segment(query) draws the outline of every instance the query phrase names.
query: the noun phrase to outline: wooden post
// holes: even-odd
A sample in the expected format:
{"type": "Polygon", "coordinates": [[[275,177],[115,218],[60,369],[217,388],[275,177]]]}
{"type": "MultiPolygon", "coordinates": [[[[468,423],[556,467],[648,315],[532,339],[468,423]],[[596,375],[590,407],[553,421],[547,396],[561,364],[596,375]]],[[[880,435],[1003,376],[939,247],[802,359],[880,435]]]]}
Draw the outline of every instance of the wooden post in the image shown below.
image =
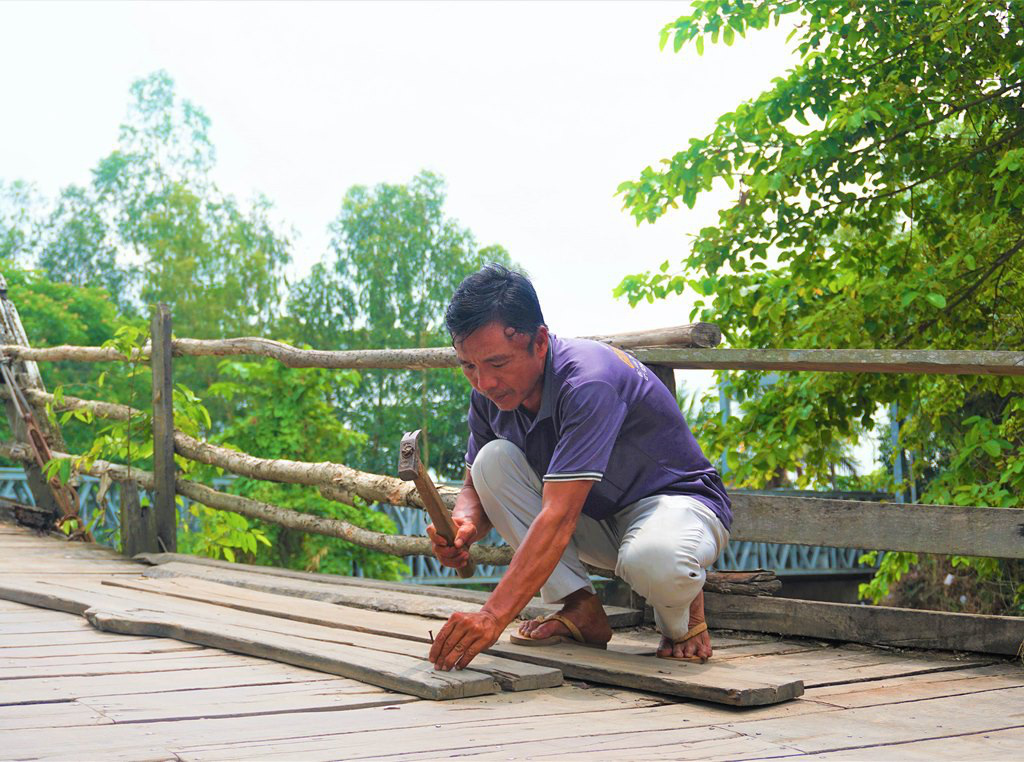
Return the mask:
{"type": "Polygon", "coordinates": [[[138,485],[133,481],[125,481],[120,484],[120,506],[121,552],[126,556],[131,557],[139,553],[160,553],[160,546],[158,538],[155,509],[152,505],[143,507],[140,503],[138,485]]]}
{"type": "Polygon", "coordinates": [[[669,390],[674,398],[676,397],[676,385],[673,369],[663,365],[652,365],[648,364],[647,366],[654,374],[669,390]]]}
{"type": "MultiPolygon", "coordinates": [[[[0,340],[3,344],[29,347],[29,343],[15,305],[8,299],[6,280],[0,274],[0,340]]],[[[50,514],[52,518],[48,523],[51,528],[62,515],[62,511],[40,468],[33,463],[23,463],[27,484],[37,507],[50,514]]],[[[27,359],[11,362],[11,368],[18,383],[23,390],[45,390],[36,362],[27,359]]],[[[51,423],[43,406],[32,405],[34,418],[52,450],[66,451],[67,447],[57,426],[51,423]]],[[[26,428],[12,400],[6,400],[5,405],[8,421],[15,440],[21,442],[28,442],[26,428]]]]}
{"type": "Polygon", "coordinates": [[[163,552],[176,552],[177,516],[175,493],[174,431],[171,326],[172,322],[170,308],[161,302],[153,312],[151,331],[152,343],[151,363],[153,399],[154,483],[153,505],[159,550],[163,552]]]}

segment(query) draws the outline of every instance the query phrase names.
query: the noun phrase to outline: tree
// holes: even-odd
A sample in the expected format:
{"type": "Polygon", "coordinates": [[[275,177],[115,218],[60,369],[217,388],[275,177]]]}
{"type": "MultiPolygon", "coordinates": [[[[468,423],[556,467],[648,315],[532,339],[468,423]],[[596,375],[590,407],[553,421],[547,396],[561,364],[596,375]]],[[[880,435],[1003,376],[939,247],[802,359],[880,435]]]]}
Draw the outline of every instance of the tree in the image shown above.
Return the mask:
{"type": "MultiPolygon", "coordinates": [[[[333,372],[321,369],[288,369],[275,360],[248,362],[222,361],[219,369],[222,380],[210,387],[209,393],[239,403],[234,419],[217,437],[218,442],[266,458],[325,460],[346,464],[365,442],[365,436],[345,428],[333,413],[333,399],[336,389],[358,383],[359,375],[355,371],[333,372]]],[[[225,552],[229,560],[235,560],[234,551],[229,545],[219,547],[209,539],[229,536],[228,525],[250,532],[253,525],[268,540],[261,546],[250,540],[247,559],[259,563],[333,573],[354,574],[356,565],[367,576],[394,579],[409,571],[402,560],[373,552],[338,539],[295,532],[270,524],[197,507],[194,512],[205,524],[222,524],[223,531],[210,531],[210,526],[190,540],[199,550],[225,552]]],[[[308,486],[260,481],[242,477],[234,481],[230,491],[264,502],[307,513],[339,519],[376,531],[394,533],[395,525],[385,514],[371,509],[358,497],[354,507],[324,499],[308,486]]]]}
{"type": "MultiPolygon", "coordinates": [[[[508,254],[499,246],[478,249],[471,233],[444,215],[445,186],[439,176],[423,171],[407,185],[354,186],[346,193],[339,215],[332,224],[331,257],[314,268],[309,277],[294,286],[288,302],[289,321],[287,329],[296,340],[322,348],[353,349],[423,347],[447,344],[450,340],[443,325],[444,308],[461,279],[490,261],[509,264],[508,254]]],[[[398,447],[401,432],[421,428],[426,436],[425,461],[444,475],[458,479],[464,467],[466,387],[459,371],[437,370],[419,372],[365,371],[357,388],[339,388],[338,399],[348,426],[367,435],[367,446],[360,454],[360,467],[383,474],[395,471],[398,447]]]]}
{"type": "MultiPolygon", "coordinates": [[[[627,276],[616,290],[634,303],[692,289],[701,297],[693,314],[718,322],[734,347],[843,347],[1020,348],[1024,333],[1021,251],[1024,247],[1024,11],[1019,3],[970,0],[930,0],[912,3],[806,1],[796,2],[694,2],[692,12],[665,26],[660,39],[663,47],[671,40],[676,51],[692,41],[699,55],[707,38],[731,45],[736,37],[791,17],[801,62],[759,96],[720,117],[710,133],[618,189],[638,223],[653,222],[680,202],[692,208],[700,194],[721,183],[737,191],[734,203],[719,213],[719,222],[700,231],[678,272],[665,262],[659,272],[627,276]]],[[[842,374],[782,374],[770,388],[761,390],[761,373],[719,373],[743,404],[742,413],[723,425],[713,421],[701,435],[714,454],[728,450],[736,484],[758,486],[778,472],[801,464],[803,484],[823,483],[829,470],[829,448],[872,429],[879,406],[896,402],[902,417],[901,446],[919,451],[915,477],[927,471],[933,480],[923,485],[925,501],[998,506],[1021,505],[1024,483],[1021,382],[977,377],[853,376],[842,374]]],[[[888,553],[876,585],[865,592],[877,599],[917,558],[888,553]]],[[[1020,564],[963,560],[981,572],[1024,581],[1020,564]]]]}

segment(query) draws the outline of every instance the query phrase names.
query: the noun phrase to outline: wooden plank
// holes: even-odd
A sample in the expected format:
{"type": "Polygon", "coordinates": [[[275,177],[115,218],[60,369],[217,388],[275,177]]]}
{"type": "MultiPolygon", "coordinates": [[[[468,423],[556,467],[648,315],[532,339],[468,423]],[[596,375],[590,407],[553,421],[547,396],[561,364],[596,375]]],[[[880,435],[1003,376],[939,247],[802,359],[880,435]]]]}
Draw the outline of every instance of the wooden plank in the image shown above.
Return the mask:
{"type": "Polygon", "coordinates": [[[261,665],[241,664],[237,666],[206,669],[183,669],[154,672],[141,671],[127,678],[123,675],[93,675],[81,677],[68,676],[29,678],[0,682],[0,704],[23,704],[43,702],[78,700],[85,697],[174,691],[190,691],[202,688],[247,687],[250,691],[265,685],[308,681],[312,673],[272,662],[266,662],[261,665]]]}
{"type": "Polygon", "coordinates": [[[314,682],[261,685],[256,691],[251,687],[209,688],[183,692],[166,691],[143,694],[102,696],[82,699],[80,703],[119,723],[131,722],[182,721],[198,719],[215,719],[260,716],[286,723],[288,718],[276,718],[272,716],[312,711],[324,712],[395,706],[420,701],[415,697],[396,694],[349,679],[338,677],[314,682]]]}
{"type": "MultiPolygon", "coordinates": [[[[300,581],[273,575],[255,574],[199,564],[173,562],[145,569],[144,576],[152,578],[187,576],[272,593],[382,611],[411,614],[438,619],[446,619],[456,612],[478,611],[480,603],[446,598],[440,599],[415,593],[386,589],[375,589],[358,586],[300,581]]],[[[523,617],[539,616],[559,610],[559,605],[530,603],[522,612],[523,617]]],[[[639,624],[639,612],[619,608],[622,615],[618,620],[621,627],[626,620],[632,625],[639,624]]]]}
{"type": "Polygon", "coordinates": [[[1024,637],[1024,618],[964,614],[764,597],[740,597],[705,593],[705,602],[708,618],[717,627],[739,630],[749,630],[859,643],[943,650],[959,650],[1016,656],[1024,637]]]}
{"type": "Polygon", "coordinates": [[[41,706],[37,704],[0,706],[0,733],[28,730],[44,730],[50,732],[55,728],[66,728],[113,724],[113,720],[100,712],[77,702],[55,702],[41,706]]]}
{"type": "Polygon", "coordinates": [[[172,319],[169,307],[161,302],[154,309],[151,322],[151,359],[153,407],[152,428],[154,445],[153,460],[154,487],[153,496],[158,549],[168,552],[176,552],[177,520],[174,450],[173,378],[172,369],[172,319]]]}
{"type": "Polygon", "coordinates": [[[133,602],[84,585],[88,583],[58,585],[21,580],[16,588],[0,584],[0,597],[22,601],[85,615],[98,630],[126,635],[142,635],[150,637],[168,637],[195,644],[227,650],[360,680],[369,684],[433,700],[441,700],[492,692],[499,689],[491,676],[468,669],[455,672],[437,672],[423,659],[390,652],[386,653],[359,647],[240,627],[220,621],[212,622],[176,611],[172,613],[140,609],[128,610],[133,602]]]}
{"type": "MultiPolygon", "coordinates": [[[[731,738],[740,744],[731,746],[732,759],[758,755],[757,746],[749,745],[736,730],[723,731],[719,724],[736,718],[736,709],[689,703],[642,707],[590,708],[585,701],[572,712],[548,712],[546,706],[537,706],[532,713],[464,711],[461,717],[445,717],[423,711],[439,705],[410,705],[393,714],[390,729],[382,727],[386,719],[370,717],[368,712],[346,713],[344,732],[320,733],[307,739],[297,735],[277,743],[268,738],[191,745],[177,751],[188,760],[279,759],[328,760],[338,758],[338,749],[344,747],[346,759],[381,757],[382,732],[388,732],[387,757],[397,759],[432,759],[478,757],[485,759],[559,759],[589,743],[628,747],[632,739],[647,733],[680,733],[661,749],[673,758],[685,758],[691,743],[698,747],[703,740],[731,738]]],[[[815,702],[797,701],[788,704],[746,709],[739,716],[760,718],[798,716],[814,721],[809,715],[835,709],[815,702]]],[[[633,760],[637,752],[616,751],[590,755],[591,759],[633,760]]],[[[522,709],[528,710],[536,693],[522,709]]]]}
{"type": "Polygon", "coordinates": [[[937,759],[980,760],[1021,760],[1021,750],[1024,746],[1024,723],[1003,729],[987,730],[938,738],[893,744],[877,744],[821,754],[801,756],[801,760],[831,760],[898,759],[902,762],[932,762],[937,759]]]}
{"type": "Polygon", "coordinates": [[[85,659],[95,656],[111,658],[121,655],[128,656],[143,654],[158,654],[174,652],[194,653],[203,650],[201,647],[164,638],[141,638],[123,639],[84,644],[63,644],[55,643],[3,649],[2,656],[4,660],[24,660],[28,661],[47,660],[56,660],[79,657],[85,659]]]}
{"type": "MultiPolygon", "coordinates": [[[[619,712],[660,703],[648,697],[611,690],[600,691],[568,686],[530,694],[502,693],[450,702],[415,701],[391,708],[383,707],[331,713],[319,711],[294,713],[284,717],[249,716],[234,718],[132,723],[101,727],[55,728],[42,735],[37,729],[14,730],[4,734],[4,754],[10,758],[67,759],[67,748],[74,748],[78,759],[149,759],[150,750],[164,751],[163,759],[174,759],[173,752],[182,751],[180,758],[195,758],[191,750],[233,745],[245,740],[263,747],[274,744],[297,748],[291,759],[307,757],[298,753],[300,739],[328,736],[333,744],[333,760],[344,756],[345,738],[355,730],[377,730],[378,754],[404,726],[427,726],[440,736],[466,722],[484,724],[510,718],[523,718],[523,722],[537,724],[552,716],[572,714],[580,724],[619,712]]],[[[206,752],[208,758],[216,758],[216,752],[206,752]]]]}
{"type": "MultiPolygon", "coordinates": [[[[254,628],[269,629],[285,634],[290,633],[389,651],[397,646],[391,642],[395,638],[429,645],[431,628],[439,628],[439,623],[429,619],[372,611],[248,590],[197,579],[174,578],[154,580],[111,581],[108,587],[138,591],[151,595],[168,596],[174,600],[197,602],[262,616],[258,618],[248,618],[226,613],[219,619],[248,624],[254,628]],[[276,622],[268,617],[287,621],[276,622]]],[[[562,673],[558,670],[482,654],[473,661],[472,668],[493,676],[505,690],[515,691],[554,687],[562,684],[562,673]]],[[[204,618],[214,616],[208,612],[203,614],[204,618]]]]}
{"type": "Polygon", "coordinates": [[[964,696],[974,693],[1024,685],[1024,675],[1018,665],[1001,663],[994,665],[966,669],[952,672],[930,673],[875,680],[856,684],[828,685],[817,687],[808,687],[805,695],[809,698],[844,708],[851,708],[892,704],[952,696],[964,696]]]}
{"type": "Polygon", "coordinates": [[[155,658],[151,655],[141,658],[137,656],[133,658],[122,656],[115,661],[109,656],[98,660],[94,657],[86,657],[78,662],[62,658],[56,663],[48,663],[46,659],[21,660],[0,659],[0,680],[52,677],[81,677],[173,671],[184,669],[208,669],[262,664],[264,660],[221,652],[216,649],[201,649],[197,652],[171,653],[165,658],[155,658]]]}
{"type": "Polygon", "coordinates": [[[489,653],[560,669],[567,677],[687,698],[692,698],[735,706],[754,706],[784,702],[803,695],[803,684],[800,680],[776,679],[771,675],[747,668],[738,668],[732,663],[712,660],[704,664],[672,661],[646,656],[594,649],[576,645],[561,644],[541,647],[521,646],[502,641],[490,649],[489,653]]]}
{"type": "Polygon", "coordinates": [[[817,546],[847,547],[947,554],[959,554],[1009,558],[1024,558],[1024,509],[884,503],[735,493],[731,495],[734,521],[730,534],[731,539],[741,541],[776,542],[817,546]]]}
{"type": "MultiPolygon", "coordinates": [[[[330,574],[312,573],[274,567],[242,564],[182,554],[162,554],[139,554],[134,560],[156,566],[178,563],[222,569],[236,574],[247,573],[269,577],[303,581],[316,584],[335,585],[347,588],[367,588],[380,591],[389,591],[438,599],[463,602],[481,606],[488,600],[489,592],[407,583],[399,583],[373,579],[330,574]]],[[[622,607],[606,606],[606,613],[613,628],[630,627],[641,624],[639,612],[622,607]]],[[[560,606],[546,603],[535,597],[520,614],[526,619],[559,611],[560,606]]],[[[292,591],[302,589],[306,586],[284,586],[279,589],[282,594],[299,595],[292,591]]],[[[273,593],[278,591],[269,584],[257,587],[254,582],[246,587],[273,593]]],[[[175,565],[174,570],[183,576],[187,570],[175,565]]],[[[321,600],[328,600],[324,597],[301,596],[321,600]]],[[[198,572],[188,576],[201,577],[198,572]]],[[[209,575],[202,578],[214,580],[209,575]]],[[[412,611],[402,613],[418,613],[412,611]]]]}
{"type": "MultiPolygon", "coordinates": [[[[108,634],[91,629],[82,631],[58,633],[53,636],[52,640],[58,645],[66,646],[109,643],[117,639],[108,634]]],[[[0,642],[0,656],[4,656],[8,649],[35,646],[47,640],[38,634],[5,634],[0,642]]]]}
{"type": "MultiPolygon", "coordinates": [[[[895,707],[889,704],[816,714],[812,724],[799,717],[779,718],[768,721],[735,722],[725,723],[722,727],[790,747],[805,753],[818,753],[984,732],[1019,725],[1024,721],[1024,686],[970,694],[969,698],[955,696],[917,701],[895,707]]],[[[862,750],[862,757],[873,757],[862,750]]]]}
{"type": "Polygon", "coordinates": [[[813,349],[695,349],[638,348],[632,353],[645,364],[653,363],[679,369],[717,369],[852,372],[1024,376],[1024,353],[1010,351],[949,350],[813,349]]]}
{"type": "Polygon", "coordinates": [[[875,649],[853,650],[842,648],[826,648],[814,650],[795,651],[788,653],[743,655],[729,662],[738,667],[748,666],[781,679],[790,678],[803,678],[806,687],[847,685],[888,678],[940,673],[944,675],[961,670],[986,666],[992,663],[994,659],[982,657],[964,661],[947,657],[887,653],[875,649]]]}
{"type": "MultiPolygon", "coordinates": [[[[401,638],[424,643],[429,643],[429,632],[438,628],[437,621],[411,615],[372,611],[250,590],[194,578],[180,577],[167,579],[119,580],[102,583],[106,586],[167,595],[187,600],[210,603],[246,612],[276,616],[296,621],[401,638]]],[[[803,643],[772,641],[766,642],[732,639],[724,640],[733,646],[724,651],[715,638],[716,660],[740,658],[754,654],[792,653],[817,648],[803,643]]],[[[656,632],[615,635],[609,648],[621,653],[654,654],[661,638],[656,632]]],[[[544,669],[533,665],[512,662],[503,665],[503,670],[524,669],[544,669]]],[[[528,689],[502,683],[506,690],[528,689]]],[[[481,668],[475,660],[474,667],[481,668]]]]}

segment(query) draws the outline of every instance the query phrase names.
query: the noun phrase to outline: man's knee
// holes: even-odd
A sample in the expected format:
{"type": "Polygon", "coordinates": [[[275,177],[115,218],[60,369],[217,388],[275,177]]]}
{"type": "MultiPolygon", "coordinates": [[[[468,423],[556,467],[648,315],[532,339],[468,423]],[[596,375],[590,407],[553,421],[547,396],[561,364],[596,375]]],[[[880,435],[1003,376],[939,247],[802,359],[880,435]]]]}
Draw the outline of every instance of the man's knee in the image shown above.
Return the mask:
{"type": "Polygon", "coordinates": [[[517,446],[506,440],[496,439],[484,445],[478,452],[471,467],[471,473],[474,484],[495,484],[495,480],[504,478],[509,472],[509,463],[521,459],[525,460],[525,455],[517,446]]]}
{"type": "Polygon", "coordinates": [[[695,553],[686,548],[682,548],[655,532],[642,532],[619,550],[616,573],[630,584],[635,591],[653,604],[657,603],[668,606],[688,605],[701,590],[706,579],[706,573],[695,553]]]}

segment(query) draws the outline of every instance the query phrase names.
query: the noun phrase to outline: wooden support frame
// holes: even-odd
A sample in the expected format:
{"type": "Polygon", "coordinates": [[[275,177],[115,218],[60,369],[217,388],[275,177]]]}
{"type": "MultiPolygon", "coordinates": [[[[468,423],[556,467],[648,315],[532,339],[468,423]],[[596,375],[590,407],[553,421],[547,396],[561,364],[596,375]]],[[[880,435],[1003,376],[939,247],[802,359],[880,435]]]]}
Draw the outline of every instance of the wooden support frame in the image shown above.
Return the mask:
{"type": "Polygon", "coordinates": [[[154,505],[141,506],[138,484],[134,481],[125,481],[120,483],[120,506],[121,552],[124,556],[132,557],[140,553],[159,552],[159,543],[154,505]]]}
{"type": "Polygon", "coordinates": [[[889,503],[733,493],[731,497],[734,517],[730,537],[735,540],[822,546],[984,556],[1004,558],[1024,558],[1024,509],[889,503]]]}
{"type": "Polygon", "coordinates": [[[159,549],[165,552],[176,552],[177,516],[175,482],[173,396],[172,353],[172,316],[168,305],[161,303],[154,310],[152,320],[152,347],[151,362],[153,399],[154,483],[153,508],[159,549]]]}

